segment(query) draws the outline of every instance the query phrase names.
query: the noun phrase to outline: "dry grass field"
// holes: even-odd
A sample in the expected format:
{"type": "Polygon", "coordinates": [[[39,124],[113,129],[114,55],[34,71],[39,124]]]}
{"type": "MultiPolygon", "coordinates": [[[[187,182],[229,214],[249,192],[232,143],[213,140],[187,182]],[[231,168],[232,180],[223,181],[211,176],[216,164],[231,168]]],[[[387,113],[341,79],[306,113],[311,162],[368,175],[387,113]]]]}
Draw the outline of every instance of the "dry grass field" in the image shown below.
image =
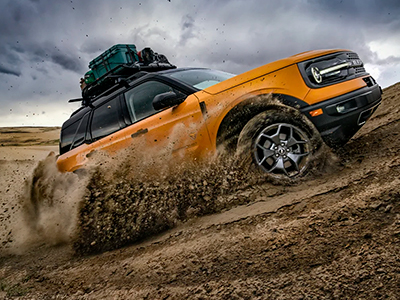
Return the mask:
{"type": "Polygon", "coordinates": [[[60,127],[0,127],[0,146],[21,146],[54,145],[58,145],[60,132],[60,127]]]}

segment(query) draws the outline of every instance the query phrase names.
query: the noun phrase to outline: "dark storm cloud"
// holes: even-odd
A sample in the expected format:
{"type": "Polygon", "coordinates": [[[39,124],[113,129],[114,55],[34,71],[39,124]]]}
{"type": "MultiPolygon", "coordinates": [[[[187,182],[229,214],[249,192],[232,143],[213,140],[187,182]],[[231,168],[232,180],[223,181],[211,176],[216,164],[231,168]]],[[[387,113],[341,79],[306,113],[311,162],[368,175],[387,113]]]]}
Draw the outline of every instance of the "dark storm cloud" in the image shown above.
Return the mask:
{"type": "MultiPolygon", "coordinates": [[[[21,73],[22,66],[31,66],[40,63],[50,62],[55,64],[66,70],[77,72],[81,72],[85,69],[83,63],[79,59],[79,51],[74,41],[74,34],[77,30],[76,21],[85,20],[85,13],[87,6],[84,4],[79,4],[83,9],[76,13],[75,12],[72,1],[57,2],[47,0],[37,1],[16,1],[3,1],[0,5],[0,50],[0,61],[11,64],[16,73],[21,73]],[[68,39],[62,40],[66,33],[59,34],[65,30],[67,30],[68,39]]],[[[80,36],[84,36],[83,32],[80,36]]]]}
{"type": "MultiPolygon", "coordinates": [[[[48,103],[62,112],[69,110],[65,100],[80,97],[79,79],[85,72],[90,61],[102,52],[115,44],[136,44],[139,50],[145,47],[151,47],[157,52],[165,54],[171,62],[181,67],[194,66],[217,68],[236,73],[240,73],[263,64],[301,52],[314,49],[343,48],[357,51],[364,62],[374,65],[385,82],[393,82],[392,76],[397,76],[396,69],[400,64],[400,0],[278,0],[274,1],[256,0],[175,0],[170,2],[166,0],[89,0],[85,1],[21,0],[0,0],[0,79],[1,104],[16,114],[20,112],[25,116],[25,110],[34,110],[30,106],[48,103]],[[21,103],[25,103],[16,108],[12,103],[21,103]],[[378,53],[382,47],[385,53],[378,53]]],[[[47,106],[46,117],[54,115],[47,106]]],[[[3,115],[0,109],[0,121],[3,115]]]]}
{"type": "Polygon", "coordinates": [[[17,71],[4,67],[0,65],[0,73],[12,75],[17,76],[17,77],[21,75],[21,73],[17,71]]]}
{"type": "MultiPolygon", "coordinates": [[[[301,52],[314,49],[339,48],[350,49],[358,52],[366,63],[383,63],[371,50],[369,44],[372,40],[389,39],[400,32],[399,19],[398,19],[400,3],[396,1],[331,1],[318,1],[248,1],[246,6],[240,1],[229,1],[229,6],[226,2],[216,1],[210,1],[212,5],[208,9],[205,22],[213,22],[215,16],[218,15],[219,25],[215,34],[204,37],[205,41],[202,53],[209,53],[201,58],[211,64],[217,64],[228,70],[239,72],[244,69],[250,69],[261,64],[301,52]],[[247,33],[242,32],[245,25],[247,33]],[[222,26],[226,21],[227,27],[222,26]]],[[[196,15],[196,21],[201,20],[201,16],[196,15]]],[[[394,56],[400,56],[400,53],[394,53],[394,56]]]]}
{"type": "Polygon", "coordinates": [[[16,37],[20,36],[29,29],[29,24],[32,19],[36,14],[35,8],[33,4],[28,2],[23,2],[16,0],[18,1],[2,1],[0,4],[1,11],[0,26],[2,33],[2,38],[7,37],[16,37]]]}
{"type": "Polygon", "coordinates": [[[84,68],[82,64],[77,58],[66,54],[60,53],[56,54],[52,54],[51,57],[52,62],[53,62],[59,65],[65,69],[77,72],[83,72],[85,68],[84,68]]]}
{"type": "MultiPolygon", "coordinates": [[[[395,31],[400,18],[396,18],[399,6],[395,1],[352,0],[264,1],[246,1],[246,6],[239,0],[222,1],[210,0],[203,2],[201,8],[196,7],[196,1],[179,1],[155,5],[156,2],[124,1],[116,1],[111,4],[104,1],[96,1],[95,7],[88,2],[78,2],[70,1],[59,3],[47,0],[32,2],[8,1],[6,5],[12,16],[8,18],[10,34],[17,38],[27,53],[27,59],[33,62],[49,60],[68,70],[81,72],[87,63],[79,59],[80,51],[94,56],[117,42],[116,38],[101,32],[114,24],[108,22],[113,15],[115,22],[127,22],[133,42],[145,46],[162,45],[166,48],[174,47],[174,38],[180,47],[190,47],[183,52],[188,59],[201,60],[205,66],[221,63],[236,65],[235,70],[246,69],[302,51],[318,48],[350,48],[359,51],[367,63],[375,60],[368,46],[369,39],[367,35],[382,36],[381,26],[393,25],[395,31]],[[83,41],[70,43],[76,47],[65,48],[56,34],[52,34],[46,41],[45,33],[51,33],[52,25],[59,32],[64,32],[64,27],[71,32],[70,40],[75,40],[73,35],[77,33],[76,39],[84,37],[83,41]],[[174,13],[174,17],[158,26],[152,16],[159,9],[166,15],[174,13]],[[43,43],[48,42],[47,49],[39,56],[36,51],[43,43]],[[110,11],[127,13],[128,18],[117,18],[110,11]],[[172,33],[171,26],[175,22],[180,28],[179,32],[172,33]],[[27,32],[31,35],[23,38],[18,38],[21,32],[27,32]],[[54,46],[58,46],[61,52],[53,53],[54,46]],[[40,41],[29,37],[40,36],[40,41]],[[170,44],[162,44],[163,40],[170,41],[170,44]],[[362,24],[362,28],[356,24],[362,24]]],[[[11,56],[13,49],[0,53],[0,59],[11,56]]],[[[177,53],[175,57],[180,58],[183,54],[177,53]]],[[[156,49],[163,52],[170,50],[156,49]]],[[[19,66],[17,59],[15,67],[19,66]]]]}
{"type": "Polygon", "coordinates": [[[190,29],[194,27],[194,20],[190,15],[186,15],[183,17],[183,21],[182,28],[183,30],[190,29]]]}
{"type": "Polygon", "coordinates": [[[28,59],[33,63],[40,62],[44,63],[47,62],[51,62],[56,64],[62,67],[63,69],[77,72],[81,72],[84,68],[82,63],[79,59],[79,54],[77,50],[70,47],[66,49],[61,49],[55,45],[48,43],[43,44],[30,44],[29,46],[30,50],[27,54],[28,59]]]}
{"type": "Polygon", "coordinates": [[[382,24],[399,23],[400,4],[398,0],[366,0],[362,1],[358,0],[308,0],[312,5],[322,10],[341,17],[354,20],[358,22],[370,23],[371,27],[377,24],[382,24]]]}
{"type": "Polygon", "coordinates": [[[98,53],[98,52],[108,48],[109,46],[113,44],[113,42],[112,38],[101,37],[95,40],[88,40],[83,43],[80,49],[83,52],[89,54],[98,53]]]}
{"type": "Polygon", "coordinates": [[[193,18],[189,15],[185,15],[182,19],[182,32],[180,38],[179,44],[182,46],[184,46],[188,40],[196,36],[195,31],[195,22],[193,18]]]}
{"type": "Polygon", "coordinates": [[[333,25],[332,32],[333,34],[336,27],[341,29],[340,35],[345,43],[351,45],[358,45],[358,48],[365,50],[367,55],[368,47],[368,42],[375,39],[380,40],[391,39],[393,35],[400,33],[400,0],[337,0],[333,1],[325,0],[309,0],[312,10],[313,17],[323,16],[326,22],[329,26],[333,25]],[[352,44],[354,38],[358,39],[352,44]]]}

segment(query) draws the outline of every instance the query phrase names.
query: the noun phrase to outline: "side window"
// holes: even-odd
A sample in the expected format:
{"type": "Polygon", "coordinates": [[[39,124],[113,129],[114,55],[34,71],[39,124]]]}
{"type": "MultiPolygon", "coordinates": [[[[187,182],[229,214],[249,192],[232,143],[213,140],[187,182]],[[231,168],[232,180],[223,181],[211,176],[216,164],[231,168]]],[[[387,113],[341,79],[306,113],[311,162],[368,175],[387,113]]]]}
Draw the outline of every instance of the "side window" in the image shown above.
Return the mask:
{"type": "Polygon", "coordinates": [[[77,120],[77,121],[65,128],[62,128],[60,142],[60,154],[66,153],[70,150],[73,139],[80,123],[81,119],[77,120]]]}
{"type": "Polygon", "coordinates": [[[121,128],[120,123],[120,117],[118,105],[118,97],[109,101],[94,109],[92,120],[91,127],[92,138],[95,140],[99,139],[117,131],[121,128]]]}
{"type": "Polygon", "coordinates": [[[81,120],[81,121],[77,130],[75,136],[73,140],[72,147],[70,148],[75,148],[83,144],[84,143],[86,134],[88,121],[89,117],[89,111],[81,120]]]}
{"type": "Polygon", "coordinates": [[[173,91],[173,88],[163,83],[156,81],[148,81],[130,90],[125,93],[125,100],[133,123],[156,113],[153,107],[152,102],[155,96],[162,93],[173,91]]]}

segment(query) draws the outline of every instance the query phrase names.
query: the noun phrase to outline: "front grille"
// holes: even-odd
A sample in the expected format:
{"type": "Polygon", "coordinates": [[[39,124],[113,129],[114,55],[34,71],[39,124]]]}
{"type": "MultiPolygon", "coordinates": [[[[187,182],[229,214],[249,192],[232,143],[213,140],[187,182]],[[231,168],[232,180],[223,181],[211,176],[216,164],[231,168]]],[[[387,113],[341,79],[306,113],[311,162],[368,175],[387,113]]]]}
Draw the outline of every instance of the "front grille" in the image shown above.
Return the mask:
{"type": "Polygon", "coordinates": [[[366,71],[364,67],[356,67],[355,70],[356,75],[357,74],[361,73],[365,73],[366,71]]]}
{"type": "Polygon", "coordinates": [[[359,59],[359,57],[357,53],[351,52],[347,52],[346,55],[348,59],[359,59]]]}

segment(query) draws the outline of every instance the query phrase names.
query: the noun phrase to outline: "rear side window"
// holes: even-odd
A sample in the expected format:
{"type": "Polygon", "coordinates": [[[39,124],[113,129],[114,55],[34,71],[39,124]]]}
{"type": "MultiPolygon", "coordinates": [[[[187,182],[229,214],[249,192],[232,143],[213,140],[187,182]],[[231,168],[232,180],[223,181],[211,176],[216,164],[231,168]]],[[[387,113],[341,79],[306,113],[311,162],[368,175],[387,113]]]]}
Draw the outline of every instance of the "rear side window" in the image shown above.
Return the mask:
{"type": "Polygon", "coordinates": [[[70,150],[72,143],[74,137],[78,127],[80,123],[80,120],[77,120],[77,121],[73,123],[67,127],[62,129],[61,133],[60,144],[60,154],[66,153],[67,152],[70,150]]]}
{"type": "Polygon", "coordinates": [[[82,119],[74,137],[71,149],[75,148],[81,145],[85,142],[86,136],[87,126],[89,118],[89,111],[82,119]]]}
{"type": "Polygon", "coordinates": [[[80,119],[79,119],[67,127],[62,129],[61,135],[60,150],[60,154],[66,153],[70,150],[79,146],[84,143],[88,120],[89,118],[89,112],[80,119]]]}
{"type": "Polygon", "coordinates": [[[95,140],[99,139],[117,131],[121,128],[121,124],[120,120],[121,120],[118,103],[118,98],[115,98],[98,107],[94,110],[93,115],[91,127],[92,139],[95,140]]]}

